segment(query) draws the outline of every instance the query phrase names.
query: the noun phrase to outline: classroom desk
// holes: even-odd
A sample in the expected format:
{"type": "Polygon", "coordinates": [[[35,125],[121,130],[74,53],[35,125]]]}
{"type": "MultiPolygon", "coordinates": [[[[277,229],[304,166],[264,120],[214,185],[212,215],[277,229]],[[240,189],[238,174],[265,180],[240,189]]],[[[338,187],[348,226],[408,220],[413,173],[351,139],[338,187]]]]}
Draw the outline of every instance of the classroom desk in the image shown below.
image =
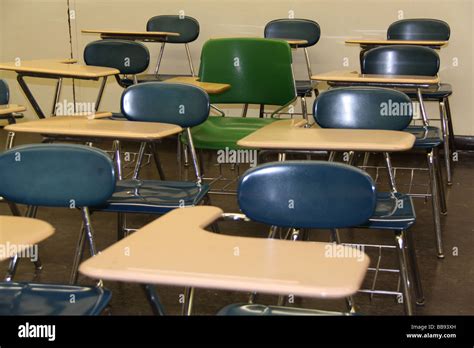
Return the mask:
{"type": "Polygon", "coordinates": [[[5,105],[0,105],[0,116],[7,115],[14,113],[22,112],[26,111],[26,107],[20,105],[12,104],[9,104],[5,105]]]}
{"type": "Polygon", "coordinates": [[[36,113],[40,119],[45,118],[45,114],[42,110],[25,81],[23,77],[31,77],[51,79],[57,79],[57,84],[54,99],[52,115],[56,114],[56,106],[59,101],[63,79],[68,78],[87,80],[94,80],[103,79],[96,102],[96,110],[98,109],[105,85],[108,76],[119,74],[119,70],[111,68],[91,66],[79,64],[74,60],[65,59],[67,60],[47,59],[49,60],[36,60],[4,63],[0,63],[0,70],[13,71],[17,73],[17,79],[19,84],[36,113]]]}
{"type": "MultiPolygon", "coordinates": [[[[118,39],[135,41],[148,42],[157,42],[161,43],[161,47],[160,51],[158,55],[158,59],[154,75],[157,75],[159,68],[164,52],[165,45],[169,37],[177,37],[181,34],[174,32],[143,31],[112,30],[82,30],[82,33],[89,33],[100,34],[101,39],[118,39]]],[[[186,52],[189,58],[190,54],[189,49],[186,45],[186,52]]],[[[194,75],[194,70],[192,67],[192,75],[194,75]]],[[[155,79],[150,80],[154,81],[155,79]]]]}
{"type": "MultiPolygon", "coordinates": [[[[369,262],[369,257],[364,254],[362,258],[348,257],[328,257],[327,251],[333,244],[314,242],[299,242],[271,239],[231,236],[209,232],[203,229],[219,218],[223,213],[220,208],[209,206],[199,206],[190,208],[176,209],[151,223],[81,264],[79,271],[89,277],[106,280],[205,288],[225,289],[236,291],[255,291],[260,293],[281,294],[289,294],[319,298],[342,298],[355,293],[359,288],[364,278],[369,262]]],[[[348,256],[351,250],[341,246],[348,256]]]]}
{"type": "Polygon", "coordinates": [[[144,122],[128,121],[105,119],[102,117],[110,117],[110,113],[102,113],[94,117],[90,116],[62,116],[47,118],[39,120],[14,124],[4,127],[8,132],[6,149],[13,148],[15,133],[27,133],[40,134],[53,140],[58,139],[91,142],[106,140],[114,140],[115,161],[118,178],[122,180],[122,165],[120,153],[120,141],[148,142],[153,143],[161,139],[181,132],[182,128],[176,125],[153,122],[144,122]]]}
{"type": "Polygon", "coordinates": [[[439,49],[447,45],[448,41],[423,40],[399,40],[377,39],[349,39],[344,42],[350,44],[355,44],[359,45],[363,49],[368,49],[380,46],[397,45],[407,45],[424,46],[429,47],[435,49],[439,49]]]}
{"type": "Polygon", "coordinates": [[[219,94],[225,92],[231,88],[230,84],[215,83],[207,82],[200,82],[199,77],[187,76],[181,76],[161,81],[164,83],[180,83],[192,85],[203,89],[209,94],[219,94]]]}
{"type": "Polygon", "coordinates": [[[150,42],[161,42],[166,41],[169,36],[176,37],[180,36],[180,34],[175,32],[169,32],[147,31],[138,31],[116,30],[94,30],[84,29],[80,31],[83,33],[96,34],[100,34],[101,39],[119,39],[135,41],[150,42]]]}
{"type": "Polygon", "coordinates": [[[372,152],[397,152],[410,150],[413,146],[415,141],[415,136],[407,132],[383,130],[334,129],[326,129],[318,128],[314,125],[310,128],[305,128],[306,122],[301,120],[292,119],[290,120],[283,120],[274,122],[262,128],[239,140],[237,144],[242,147],[255,149],[272,150],[331,151],[349,151],[372,152]]]}
{"type": "Polygon", "coordinates": [[[416,89],[418,100],[420,104],[421,111],[424,125],[428,126],[429,124],[428,118],[423,100],[422,89],[428,89],[439,85],[440,81],[439,76],[423,76],[383,75],[361,74],[356,71],[338,70],[314,75],[310,78],[313,80],[326,82],[331,86],[370,86],[390,88],[395,88],[416,89]]]}
{"type": "MultiPolygon", "coordinates": [[[[17,253],[20,253],[49,237],[53,234],[55,229],[49,224],[41,220],[23,217],[13,216],[0,216],[0,245],[7,251],[9,250],[9,246],[14,248],[17,253]]],[[[2,252],[0,255],[0,261],[10,258],[16,255],[11,255],[7,252],[2,252]]]]}
{"type": "Polygon", "coordinates": [[[30,133],[41,134],[50,137],[61,136],[88,139],[105,139],[137,141],[142,141],[146,142],[153,141],[181,132],[182,128],[176,125],[153,122],[120,121],[107,119],[103,119],[102,116],[107,117],[112,114],[101,114],[101,117],[92,118],[89,116],[61,116],[9,125],[4,128],[9,132],[20,133],[30,133]]]}
{"type": "Polygon", "coordinates": [[[365,52],[369,50],[380,46],[401,45],[423,46],[438,50],[447,45],[449,41],[442,41],[420,40],[399,40],[377,39],[349,39],[344,42],[347,44],[355,44],[359,45],[361,49],[360,54],[360,61],[362,64],[362,59],[365,52]]]}

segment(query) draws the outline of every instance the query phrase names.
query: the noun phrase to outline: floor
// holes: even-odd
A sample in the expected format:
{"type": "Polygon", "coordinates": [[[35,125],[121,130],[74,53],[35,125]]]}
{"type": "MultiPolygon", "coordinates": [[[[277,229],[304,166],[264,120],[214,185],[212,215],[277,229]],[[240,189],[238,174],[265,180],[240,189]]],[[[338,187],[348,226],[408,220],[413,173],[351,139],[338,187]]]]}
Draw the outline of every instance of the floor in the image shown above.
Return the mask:
{"type": "MultiPolygon", "coordinates": [[[[474,315],[474,255],[472,251],[474,247],[474,153],[461,153],[455,167],[453,185],[447,189],[448,215],[442,217],[446,257],[443,261],[436,258],[430,199],[415,198],[417,224],[409,231],[414,234],[426,301],[425,305],[416,307],[417,315],[474,315]]],[[[31,262],[25,259],[20,262],[15,280],[55,283],[68,283],[73,254],[81,222],[79,211],[66,209],[40,208],[37,217],[53,224],[56,229],[55,235],[40,245],[40,251],[43,269],[36,274],[31,262]]],[[[147,315],[152,313],[139,285],[105,281],[105,286],[113,292],[110,312],[114,315],[147,315]]],[[[249,294],[227,291],[197,289],[193,314],[212,315],[227,304],[247,301],[249,294]]],[[[355,300],[359,313],[373,315],[403,315],[403,307],[396,296],[357,294],[355,300]]],[[[107,213],[95,213],[93,219],[97,246],[100,251],[116,241],[116,215],[107,213]]],[[[343,242],[393,245],[394,240],[392,232],[353,229],[340,231],[343,242]]],[[[176,139],[168,139],[160,145],[160,154],[167,179],[175,179],[179,176],[176,155],[176,139]]],[[[255,223],[224,223],[219,226],[222,233],[266,238],[268,227],[255,223]]],[[[167,314],[180,314],[182,288],[156,286],[167,314]]],[[[287,305],[332,310],[342,310],[346,307],[344,301],[326,301],[303,298],[290,298],[287,305]]],[[[424,166],[427,162],[422,154],[403,154],[393,157],[395,166],[424,166]]],[[[221,207],[227,212],[239,212],[235,196],[229,195],[211,195],[212,204],[221,207]]],[[[376,289],[397,290],[398,275],[394,273],[378,274],[376,289]]],[[[380,268],[397,268],[394,249],[383,249],[380,268]]],[[[203,154],[205,172],[210,175],[216,173],[215,156],[203,154]]],[[[137,215],[129,217],[129,226],[140,227],[156,217],[137,215]]],[[[16,145],[41,142],[41,137],[17,135],[16,145]]],[[[311,231],[310,240],[329,241],[329,231],[311,231]]],[[[142,169],[142,178],[157,178],[157,171],[151,163],[142,169]]],[[[402,185],[410,180],[409,172],[399,171],[398,177],[400,192],[408,188],[402,185]]],[[[267,304],[276,304],[278,296],[258,295],[257,302],[267,304]]],[[[379,248],[366,248],[374,267],[378,258],[379,248]]],[[[420,172],[415,175],[415,183],[426,183],[427,172],[420,172]]],[[[363,286],[368,287],[372,286],[373,273],[369,273],[363,286]]],[[[0,129],[0,148],[4,148],[6,133],[0,129]]],[[[10,214],[8,207],[0,203],[0,214],[10,214]]],[[[93,280],[80,277],[79,284],[94,284],[93,280]]],[[[381,160],[372,155],[370,165],[380,165],[381,160]]],[[[0,272],[5,274],[8,264],[4,261],[0,266],[0,272]]],[[[134,152],[135,145],[126,143],[126,150],[134,152]]],[[[192,177],[192,169],[187,169],[183,173],[192,177]]],[[[99,144],[105,149],[110,148],[110,143],[99,144]]],[[[226,166],[226,174],[231,175],[235,173],[226,166]]],[[[386,188],[386,183],[380,182],[380,189],[386,188]]],[[[153,245],[150,245],[150,258],[153,254],[153,245]]],[[[308,268],[318,266],[308,264],[308,268]]]]}

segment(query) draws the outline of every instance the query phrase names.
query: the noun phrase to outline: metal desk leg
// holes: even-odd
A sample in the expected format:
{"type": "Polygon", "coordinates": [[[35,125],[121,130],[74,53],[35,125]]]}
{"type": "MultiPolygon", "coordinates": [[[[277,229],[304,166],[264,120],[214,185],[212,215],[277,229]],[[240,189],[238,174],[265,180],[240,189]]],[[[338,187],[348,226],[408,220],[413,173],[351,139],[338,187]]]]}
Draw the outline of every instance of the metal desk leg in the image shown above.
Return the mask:
{"type": "Polygon", "coordinates": [[[19,74],[17,76],[17,80],[21,88],[25,94],[28,100],[29,101],[38,117],[41,119],[45,118],[45,114],[44,113],[31,92],[24,79],[23,75],[19,74]]]}
{"type": "Polygon", "coordinates": [[[395,177],[393,170],[393,166],[392,166],[390,154],[386,152],[384,152],[384,156],[389,177],[391,190],[393,193],[397,193],[397,189],[395,177]]]}
{"type": "Polygon", "coordinates": [[[63,78],[58,78],[54,98],[51,115],[54,116],[56,116],[57,105],[58,105],[62,88],[62,86],[63,78]]]}
{"type": "Polygon", "coordinates": [[[157,77],[158,79],[159,74],[159,70],[161,63],[164,52],[166,42],[162,42],[158,58],[156,67],[155,68],[155,77],[157,77]]]}
{"type": "Polygon", "coordinates": [[[97,97],[95,107],[95,111],[98,111],[99,109],[100,104],[102,99],[103,94],[106,84],[107,80],[107,76],[105,76],[102,81],[97,97]]]}
{"type": "Polygon", "coordinates": [[[429,126],[429,122],[425,107],[421,89],[419,87],[417,90],[417,95],[420,105],[422,116],[424,126],[429,126]]]}
{"type": "Polygon", "coordinates": [[[6,144],[6,150],[8,150],[12,148],[14,144],[15,133],[13,132],[8,132],[6,144]]]}

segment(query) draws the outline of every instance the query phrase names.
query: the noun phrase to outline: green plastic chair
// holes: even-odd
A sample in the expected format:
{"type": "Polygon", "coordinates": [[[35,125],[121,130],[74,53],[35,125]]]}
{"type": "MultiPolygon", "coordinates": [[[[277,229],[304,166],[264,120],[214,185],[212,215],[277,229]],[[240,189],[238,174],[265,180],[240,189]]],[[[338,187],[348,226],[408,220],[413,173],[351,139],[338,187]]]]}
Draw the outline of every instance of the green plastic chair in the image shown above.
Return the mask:
{"type": "Polygon", "coordinates": [[[205,82],[226,83],[231,85],[230,89],[224,93],[209,96],[212,104],[242,104],[273,105],[279,108],[268,118],[226,117],[222,111],[222,116],[211,116],[205,123],[191,129],[195,147],[203,150],[238,149],[237,141],[262,127],[276,120],[273,116],[296,100],[296,90],[292,67],[292,58],[290,46],[285,42],[278,40],[255,38],[228,38],[209,40],[203,45],[199,75],[201,81],[205,82]]]}

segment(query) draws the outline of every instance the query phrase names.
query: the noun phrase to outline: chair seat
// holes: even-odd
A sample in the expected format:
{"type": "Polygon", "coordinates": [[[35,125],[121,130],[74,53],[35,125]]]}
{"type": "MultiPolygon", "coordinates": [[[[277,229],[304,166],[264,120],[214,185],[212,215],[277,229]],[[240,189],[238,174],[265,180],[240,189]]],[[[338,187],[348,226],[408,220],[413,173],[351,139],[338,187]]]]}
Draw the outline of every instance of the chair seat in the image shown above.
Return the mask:
{"type": "Polygon", "coordinates": [[[295,83],[298,97],[310,97],[312,96],[312,92],[316,89],[316,86],[314,82],[307,80],[296,80],[295,83]]]}
{"type": "MultiPolygon", "coordinates": [[[[192,128],[192,135],[194,144],[196,148],[201,149],[217,150],[226,148],[233,149],[239,148],[237,145],[237,141],[259,129],[279,119],[271,118],[254,118],[249,117],[245,118],[239,117],[218,117],[209,117],[207,121],[200,125],[192,128]]],[[[186,143],[186,138],[182,136],[182,142],[186,143]]]]}
{"type": "Polygon", "coordinates": [[[181,77],[190,77],[193,75],[173,74],[160,74],[157,76],[154,74],[145,74],[137,76],[137,81],[140,83],[145,82],[160,81],[164,81],[172,78],[181,77]]]}
{"type": "Polygon", "coordinates": [[[415,223],[416,215],[411,197],[405,194],[397,193],[393,194],[388,192],[377,192],[377,201],[374,214],[370,219],[368,223],[364,226],[373,229],[406,230],[415,223]]]}
{"type": "Polygon", "coordinates": [[[301,308],[263,305],[257,304],[250,304],[247,303],[243,304],[232,304],[225,307],[219,311],[217,315],[226,316],[347,316],[351,314],[345,313],[301,308]]]}
{"type": "MultiPolygon", "coordinates": [[[[422,90],[422,95],[424,100],[429,101],[438,101],[448,97],[452,95],[453,92],[451,84],[443,83],[441,83],[438,88],[432,90],[430,89],[422,90]]],[[[413,99],[417,99],[417,92],[412,89],[408,90],[403,90],[403,92],[413,99]]]]}
{"type": "Polygon", "coordinates": [[[94,287],[87,287],[63,285],[47,284],[15,283],[3,282],[0,285],[0,315],[99,315],[105,308],[108,304],[111,298],[111,292],[105,289],[94,287]],[[72,295],[74,296],[75,302],[71,302],[72,295]]]}
{"type": "Polygon", "coordinates": [[[162,214],[176,208],[188,207],[198,205],[205,196],[209,190],[209,185],[203,183],[200,187],[197,183],[191,182],[165,181],[153,180],[135,180],[126,180],[118,181],[116,187],[115,192],[109,200],[107,206],[96,209],[97,210],[113,212],[136,213],[145,213],[162,214]]]}
{"type": "Polygon", "coordinates": [[[439,128],[432,126],[425,127],[423,126],[409,126],[404,130],[416,136],[416,140],[413,148],[420,148],[427,149],[439,146],[443,143],[441,132],[439,128]]]}

